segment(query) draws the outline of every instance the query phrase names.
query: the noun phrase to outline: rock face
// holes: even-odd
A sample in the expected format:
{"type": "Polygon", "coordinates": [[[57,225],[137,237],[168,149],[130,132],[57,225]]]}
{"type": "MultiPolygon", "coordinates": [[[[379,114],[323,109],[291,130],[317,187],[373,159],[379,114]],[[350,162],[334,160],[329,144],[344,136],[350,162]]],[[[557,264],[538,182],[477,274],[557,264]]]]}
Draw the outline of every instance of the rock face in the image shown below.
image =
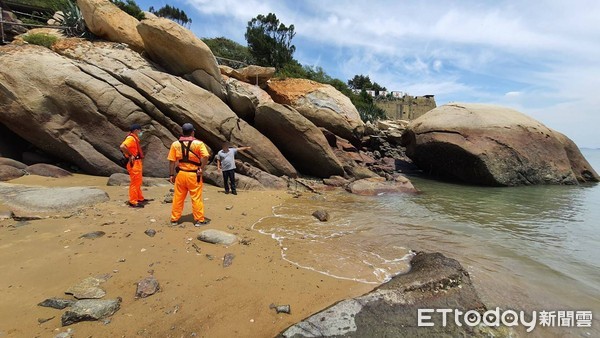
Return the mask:
{"type": "Polygon", "coordinates": [[[243,175],[253,179],[257,181],[264,187],[270,189],[279,190],[283,190],[287,189],[288,184],[286,179],[275,176],[268,173],[252,166],[250,164],[237,160],[236,161],[236,171],[243,175]]]}
{"type": "Polygon", "coordinates": [[[429,254],[419,253],[411,261],[412,268],[409,273],[395,277],[389,282],[365,295],[338,303],[292,326],[280,334],[280,337],[437,337],[457,337],[484,336],[480,330],[464,324],[457,326],[453,320],[448,320],[447,325],[443,326],[441,315],[433,314],[430,321],[436,324],[430,327],[418,327],[418,309],[452,308],[465,312],[471,310],[484,312],[486,308],[479,298],[471,282],[469,275],[456,260],[448,258],[438,253],[429,254]]]}
{"type": "Polygon", "coordinates": [[[209,92],[183,79],[160,71],[138,54],[119,44],[111,43],[94,43],[68,39],[55,45],[58,54],[40,46],[3,47],[0,56],[0,63],[12,64],[10,69],[0,68],[0,80],[7,95],[0,96],[0,123],[47,153],[77,165],[89,174],[108,176],[116,172],[126,172],[117,163],[121,156],[118,146],[126,136],[128,127],[134,123],[140,123],[145,131],[140,143],[147,157],[144,161],[144,176],[167,177],[166,157],[170,145],[180,133],[179,125],[191,121],[197,128],[196,136],[213,149],[220,149],[224,140],[253,147],[251,151],[246,152],[243,159],[263,170],[276,175],[295,175],[296,171],[271,141],[233,113],[226,104],[209,92]]]}
{"type": "MultiPolygon", "coordinates": [[[[236,177],[236,190],[265,190],[265,187],[257,180],[253,178],[238,174],[236,177]]],[[[222,172],[217,171],[216,166],[207,166],[203,173],[203,178],[205,182],[215,186],[224,187],[224,182],[222,172]]]]}
{"type": "Polygon", "coordinates": [[[131,48],[139,52],[144,51],[144,42],[135,27],[139,24],[138,20],[120,9],[110,1],[104,0],[77,0],[77,4],[81,11],[88,29],[97,36],[113,42],[120,42],[128,44],[131,48]]]}
{"type": "Polygon", "coordinates": [[[300,172],[322,178],[334,175],[343,175],[344,171],[342,165],[333,152],[322,132],[311,122],[289,106],[272,103],[268,103],[259,106],[256,112],[255,127],[275,143],[285,156],[300,172]]]}
{"type": "Polygon", "coordinates": [[[226,96],[222,81],[222,77],[214,56],[210,48],[190,31],[171,20],[164,18],[157,18],[142,21],[137,28],[145,44],[145,48],[150,57],[174,75],[182,76],[186,75],[190,80],[224,100],[226,96]]]}
{"type": "Polygon", "coordinates": [[[250,84],[232,78],[226,79],[226,85],[229,105],[236,114],[247,122],[252,124],[254,120],[256,108],[261,104],[266,103],[273,102],[270,96],[263,90],[260,87],[250,84]]]}
{"type": "Polygon", "coordinates": [[[90,174],[107,176],[115,172],[125,172],[114,162],[122,156],[117,147],[125,137],[127,126],[133,123],[150,124],[150,118],[133,102],[117,89],[113,79],[112,85],[107,79],[112,77],[98,68],[64,58],[43,47],[37,46],[22,46],[5,49],[5,53],[0,55],[0,62],[10,64],[12,69],[5,72],[0,68],[0,80],[3,84],[6,95],[0,96],[0,110],[4,111],[0,118],[0,122],[29,142],[48,153],[75,164],[90,174]],[[120,114],[132,114],[130,118],[120,114]]]}
{"type": "Polygon", "coordinates": [[[358,140],[363,131],[364,125],[357,110],[351,102],[349,98],[344,95],[331,86],[304,79],[286,79],[284,80],[271,80],[268,84],[267,92],[272,96],[274,101],[278,103],[290,105],[316,125],[324,128],[343,138],[354,142],[358,140]]]}
{"type": "Polygon", "coordinates": [[[406,148],[406,153],[420,169],[427,173],[474,184],[494,186],[508,186],[542,184],[577,184],[577,182],[598,182],[599,176],[583,157],[578,149],[569,139],[534,120],[514,110],[498,106],[479,104],[454,103],[442,106],[430,111],[412,122],[403,135],[403,144],[406,148]]]}

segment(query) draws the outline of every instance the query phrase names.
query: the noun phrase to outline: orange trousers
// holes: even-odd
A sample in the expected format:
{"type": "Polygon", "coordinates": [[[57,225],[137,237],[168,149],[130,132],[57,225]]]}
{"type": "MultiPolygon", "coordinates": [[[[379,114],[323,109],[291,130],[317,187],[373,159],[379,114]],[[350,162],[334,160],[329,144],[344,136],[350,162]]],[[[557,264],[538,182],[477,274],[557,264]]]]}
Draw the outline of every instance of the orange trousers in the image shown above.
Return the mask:
{"type": "Polygon", "coordinates": [[[204,208],[202,194],[203,182],[201,177],[199,183],[197,180],[197,176],[195,172],[188,172],[180,171],[175,178],[173,202],[172,205],[171,221],[178,221],[181,217],[184,206],[184,203],[188,192],[190,193],[192,204],[192,212],[195,221],[205,221],[204,212],[204,208]]]}
{"type": "Polygon", "coordinates": [[[142,182],[142,176],[143,169],[142,160],[137,159],[133,163],[133,167],[130,163],[126,165],[129,173],[130,178],[129,195],[129,202],[132,204],[136,204],[140,201],[144,200],[141,188],[142,182]]]}

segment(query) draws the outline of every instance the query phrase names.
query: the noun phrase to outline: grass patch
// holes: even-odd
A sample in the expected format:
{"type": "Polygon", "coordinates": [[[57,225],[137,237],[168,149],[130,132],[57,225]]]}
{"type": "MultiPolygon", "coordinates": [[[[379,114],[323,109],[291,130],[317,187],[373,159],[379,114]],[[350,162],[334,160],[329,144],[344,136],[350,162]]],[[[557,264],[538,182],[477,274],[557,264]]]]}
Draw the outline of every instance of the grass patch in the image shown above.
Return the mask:
{"type": "Polygon", "coordinates": [[[49,48],[53,47],[52,46],[58,39],[57,37],[52,35],[40,33],[35,33],[37,34],[29,34],[23,37],[23,40],[31,44],[43,46],[49,48]]]}

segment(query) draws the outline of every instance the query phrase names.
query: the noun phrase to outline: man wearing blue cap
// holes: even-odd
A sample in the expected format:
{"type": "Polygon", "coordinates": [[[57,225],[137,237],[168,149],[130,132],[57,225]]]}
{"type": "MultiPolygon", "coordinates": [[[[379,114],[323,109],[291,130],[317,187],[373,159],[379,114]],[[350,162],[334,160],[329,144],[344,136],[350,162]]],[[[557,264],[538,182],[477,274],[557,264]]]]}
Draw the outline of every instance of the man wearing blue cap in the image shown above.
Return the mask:
{"type": "Polygon", "coordinates": [[[169,160],[170,182],[174,184],[174,193],[172,205],[171,221],[171,225],[177,225],[182,214],[185,199],[189,191],[192,202],[192,209],[194,220],[194,226],[198,227],[209,223],[210,219],[205,217],[204,212],[204,206],[202,198],[202,191],[203,185],[202,174],[208,162],[209,153],[204,143],[194,137],[195,130],[192,124],[186,122],[182,127],[183,136],[176,141],[172,143],[167,159],[169,160]]]}
{"type": "Polygon", "coordinates": [[[142,183],[143,169],[142,160],[144,157],[139,138],[142,134],[141,126],[138,124],[133,124],[130,128],[130,132],[120,146],[120,149],[128,160],[126,167],[129,173],[130,178],[129,195],[129,206],[133,208],[142,208],[144,207],[143,203],[147,202],[148,200],[144,198],[141,188],[142,183]]]}

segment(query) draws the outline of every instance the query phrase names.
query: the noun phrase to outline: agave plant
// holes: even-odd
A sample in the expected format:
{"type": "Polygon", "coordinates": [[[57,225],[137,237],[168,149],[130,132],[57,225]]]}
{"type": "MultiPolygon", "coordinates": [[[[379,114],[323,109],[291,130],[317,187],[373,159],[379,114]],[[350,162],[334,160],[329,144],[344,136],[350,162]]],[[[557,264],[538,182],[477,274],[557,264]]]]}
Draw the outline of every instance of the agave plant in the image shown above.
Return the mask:
{"type": "Polygon", "coordinates": [[[60,20],[60,25],[68,28],[64,28],[64,32],[66,36],[73,37],[82,37],[87,34],[87,30],[83,16],[81,11],[75,3],[71,1],[68,1],[64,9],[62,10],[63,14],[60,20]]]}

